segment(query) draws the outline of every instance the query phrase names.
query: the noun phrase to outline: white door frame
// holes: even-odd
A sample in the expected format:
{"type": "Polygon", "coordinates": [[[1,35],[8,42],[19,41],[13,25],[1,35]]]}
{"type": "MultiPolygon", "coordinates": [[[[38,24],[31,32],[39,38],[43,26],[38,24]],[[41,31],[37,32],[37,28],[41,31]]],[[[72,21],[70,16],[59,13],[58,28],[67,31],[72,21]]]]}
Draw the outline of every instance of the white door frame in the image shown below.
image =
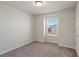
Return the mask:
{"type": "MultiPolygon", "coordinates": [[[[59,26],[59,21],[57,17],[52,16],[50,17],[44,17],[44,38],[45,36],[44,41],[47,42],[46,40],[48,35],[48,28],[47,30],[48,22],[47,24],[48,20],[46,19],[50,18],[54,18],[57,19],[58,23],[57,28],[57,32],[58,34],[59,26]]],[[[53,37],[52,38],[53,40],[53,37]]]]}

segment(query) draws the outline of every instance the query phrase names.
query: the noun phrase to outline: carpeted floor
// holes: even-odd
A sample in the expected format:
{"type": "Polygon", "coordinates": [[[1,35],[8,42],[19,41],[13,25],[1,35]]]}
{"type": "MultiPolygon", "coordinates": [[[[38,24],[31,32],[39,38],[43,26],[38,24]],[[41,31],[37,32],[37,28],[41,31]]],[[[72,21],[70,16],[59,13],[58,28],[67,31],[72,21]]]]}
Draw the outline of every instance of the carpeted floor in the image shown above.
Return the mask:
{"type": "Polygon", "coordinates": [[[77,56],[75,50],[67,48],[61,47],[55,44],[49,43],[37,42],[33,42],[29,44],[24,46],[11,51],[7,53],[0,56],[1,57],[76,57],[77,56]]]}

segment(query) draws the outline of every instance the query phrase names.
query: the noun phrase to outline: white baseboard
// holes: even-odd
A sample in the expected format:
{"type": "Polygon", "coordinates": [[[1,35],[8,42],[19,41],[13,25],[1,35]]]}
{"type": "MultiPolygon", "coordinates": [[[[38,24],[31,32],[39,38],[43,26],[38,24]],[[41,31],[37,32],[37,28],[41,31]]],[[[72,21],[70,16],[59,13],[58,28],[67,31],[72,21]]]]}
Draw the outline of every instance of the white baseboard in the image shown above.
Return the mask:
{"type": "Polygon", "coordinates": [[[38,40],[34,40],[39,42],[43,42],[45,41],[38,40]]]}
{"type": "MultiPolygon", "coordinates": [[[[18,46],[12,48],[8,50],[6,50],[2,52],[0,52],[0,55],[4,54],[8,52],[18,48],[30,43],[34,41],[33,40],[31,41],[18,46]]],[[[59,44],[59,46],[61,46],[74,49],[76,48],[72,47],[71,47],[59,44]]],[[[34,40],[39,42],[43,42],[45,41],[34,40]]]]}
{"type": "Polygon", "coordinates": [[[0,55],[4,54],[8,52],[18,48],[30,43],[34,41],[33,40],[31,41],[18,46],[12,48],[8,50],[6,50],[2,52],[0,52],[0,55]]]}
{"type": "Polygon", "coordinates": [[[47,42],[55,44],[59,44],[57,42],[51,41],[44,41],[47,42]]]}
{"type": "Polygon", "coordinates": [[[78,56],[79,58],[79,54],[76,48],[77,57],[78,56]]]}
{"type": "Polygon", "coordinates": [[[65,45],[58,44],[58,46],[60,46],[68,48],[75,49],[74,47],[65,45]]]}
{"type": "MultiPolygon", "coordinates": [[[[50,42],[48,43],[53,43],[58,45],[59,46],[65,47],[68,48],[75,49],[75,47],[65,45],[59,44],[58,44],[55,42],[50,42]]],[[[34,40],[40,42],[45,42],[43,41],[39,40],[34,40]]],[[[45,41],[46,42],[47,42],[49,41],[45,41]]]]}

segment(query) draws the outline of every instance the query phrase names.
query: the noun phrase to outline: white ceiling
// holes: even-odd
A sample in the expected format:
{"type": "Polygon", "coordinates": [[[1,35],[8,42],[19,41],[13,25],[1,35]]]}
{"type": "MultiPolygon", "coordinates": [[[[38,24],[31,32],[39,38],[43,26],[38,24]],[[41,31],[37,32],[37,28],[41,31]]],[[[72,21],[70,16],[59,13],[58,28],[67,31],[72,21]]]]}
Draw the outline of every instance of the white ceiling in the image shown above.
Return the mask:
{"type": "Polygon", "coordinates": [[[47,13],[59,11],[66,9],[75,7],[76,2],[74,1],[45,1],[46,4],[44,6],[40,7],[36,7],[33,5],[33,1],[3,1],[5,2],[0,2],[1,3],[3,3],[11,6],[17,8],[26,12],[31,13],[35,15],[47,13]]]}

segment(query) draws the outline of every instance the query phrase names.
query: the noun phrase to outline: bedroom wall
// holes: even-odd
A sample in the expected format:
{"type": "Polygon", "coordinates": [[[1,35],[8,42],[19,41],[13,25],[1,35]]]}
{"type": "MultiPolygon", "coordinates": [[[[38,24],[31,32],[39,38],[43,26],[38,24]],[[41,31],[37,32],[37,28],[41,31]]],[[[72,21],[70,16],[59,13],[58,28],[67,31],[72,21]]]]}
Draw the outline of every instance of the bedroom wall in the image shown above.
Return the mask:
{"type": "Polygon", "coordinates": [[[76,8],[75,13],[76,11],[76,15],[75,26],[76,34],[75,32],[76,36],[76,50],[78,57],[79,55],[79,3],[78,1],[76,8]]]}
{"type": "Polygon", "coordinates": [[[23,45],[29,43],[33,41],[33,27],[34,29],[33,25],[34,27],[33,23],[33,19],[34,19],[32,15],[24,12],[15,8],[2,4],[0,4],[0,54],[4,53],[10,50],[14,49],[23,45]]]}
{"type": "Polygon", "coordinates": [[[39,15],[37,15],[36,20],[36,41],[41,41],[42,42],[46,41],[58,44],[58,45],[70,48],[74,48],[75,50],[75,9],[73,8],[71,9],[69,9],[57,12],[49,14],[39,15]],[[44,18],[47,17],[53,17],[51,16],[56,17],[59,19],[59,27],[58,32],[59,30],[58,37],[52,37],[52,40],[51,37],[47,37],[50,39],[45,39],[44,30],[44,18]]]}

